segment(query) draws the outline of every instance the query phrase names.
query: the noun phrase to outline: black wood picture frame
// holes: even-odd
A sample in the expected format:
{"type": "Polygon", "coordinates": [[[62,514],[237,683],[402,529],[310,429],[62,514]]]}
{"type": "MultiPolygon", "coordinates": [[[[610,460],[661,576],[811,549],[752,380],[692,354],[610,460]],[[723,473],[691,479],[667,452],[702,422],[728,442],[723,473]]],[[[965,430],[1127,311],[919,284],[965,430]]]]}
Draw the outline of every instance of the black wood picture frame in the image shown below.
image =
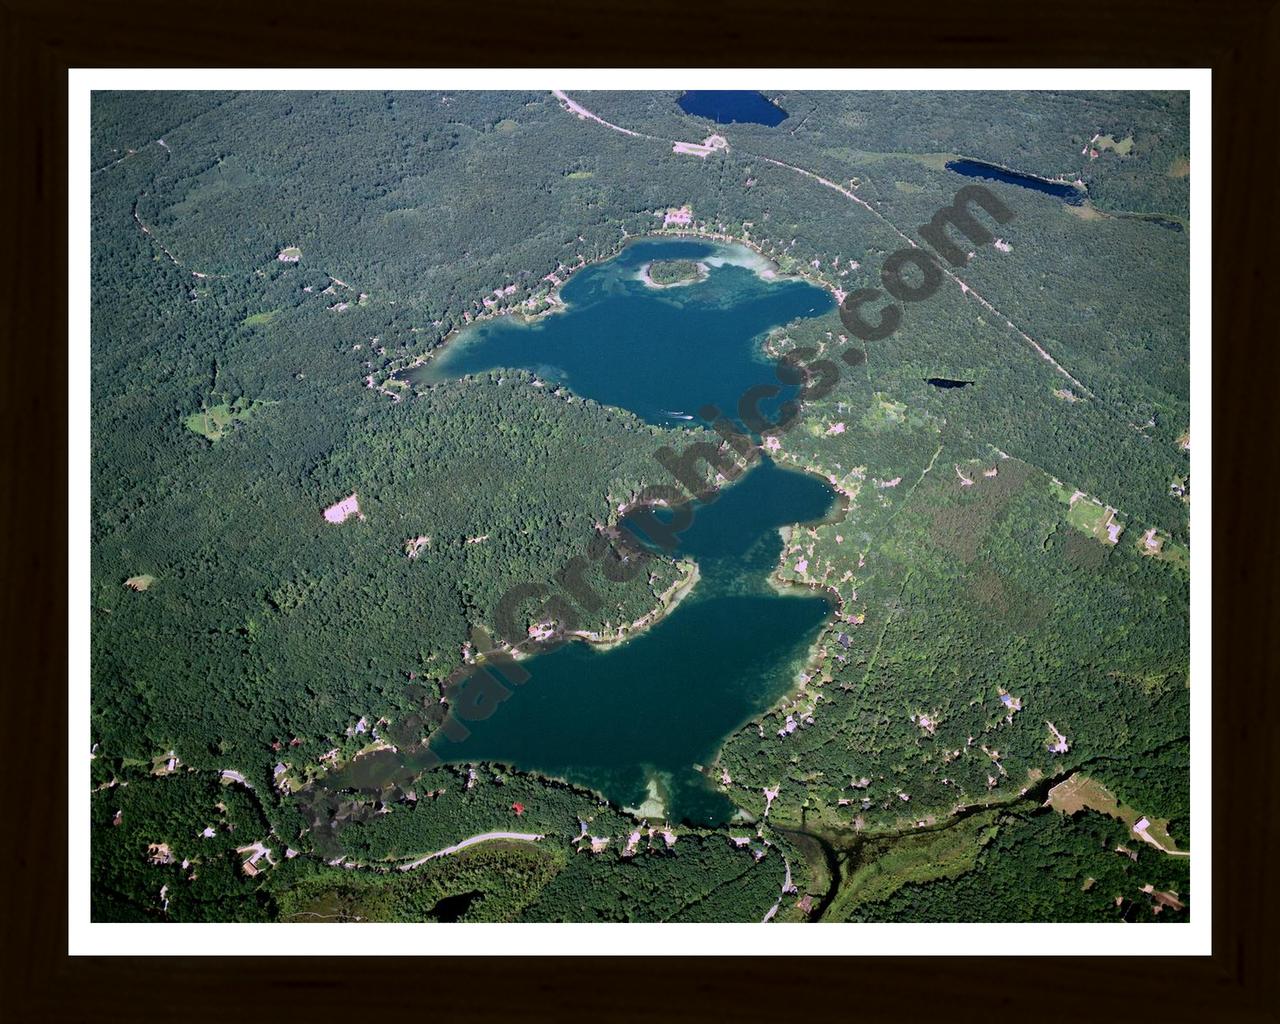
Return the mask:
{"type": "MultiPolygon", "coordinates": [[[[246,1015],[401,1014],[477,1022],[525,1016],[660,1016],[668,1020],[781,1019],[817,1010],[842,1018],[991,1020],[1020,1012],[1045,1021],[1153,1013],[1163,1021],[1280,1019],[1274,825],[1277,818],[1275,586],[1277,431],[1273,422],[1276,328],[1264,305],[1274,290],[1280,5],[1242,0],[1080,6],[918,3],[868,9],[809,3],[785,6],[750,0],[719,9],[659,1],[623,10],[572,0],[549,7],[446,7],[396,0],[369,6],[159,3],[74,4],[63,0],[3,0],[0,4],[5,268],[0,275],[5,488],[0,507],[5,596],[2,700],[10,770],[40,785],[13,789],[3,798],[3,919],[6,942],[0,1015],[12,1021],[234,1020],[246,1015]],[[57,385],[67,370],[67,69],[77,67],[710,66],[733,67],[1211,67],[1213,71],[1213,709],[1213,955],[1179,959],[1078,957],[1041,960],[959,947],[953,959],[850,959],[412,958],[395,961],[315,958],[68,957],[66,828],[67,594],[67,549],[67,401],[57,385]]],[[[335,951],[360,954],[359,930],[335,932],[335,951]]]]}

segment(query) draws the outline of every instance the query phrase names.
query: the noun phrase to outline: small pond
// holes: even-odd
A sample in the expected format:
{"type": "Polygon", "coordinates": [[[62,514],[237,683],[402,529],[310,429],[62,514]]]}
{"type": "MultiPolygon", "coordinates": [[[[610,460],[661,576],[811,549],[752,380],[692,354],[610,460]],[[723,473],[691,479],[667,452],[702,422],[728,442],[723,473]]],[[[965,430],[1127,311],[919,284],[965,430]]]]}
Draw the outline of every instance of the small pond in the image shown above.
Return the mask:
{"type": "Polygon", "coordinates": [[[685,113],[708,118],[719,124],[752,123],[775,127],[788,117],[788,113],[758,92],[747,91],[690,90],[679,96],[678,104],[685,113]]]}
{"type": "Polygon", "coordinates": [[[1067,183],[1057,182],[1009,170],[999,166],[969,159],[949,160],[945,165],[947,169],[965,176],[1001,182],[1044,193],[1071,205],[1081,205],[1087,197],[1087,190],[1067,183]]]}

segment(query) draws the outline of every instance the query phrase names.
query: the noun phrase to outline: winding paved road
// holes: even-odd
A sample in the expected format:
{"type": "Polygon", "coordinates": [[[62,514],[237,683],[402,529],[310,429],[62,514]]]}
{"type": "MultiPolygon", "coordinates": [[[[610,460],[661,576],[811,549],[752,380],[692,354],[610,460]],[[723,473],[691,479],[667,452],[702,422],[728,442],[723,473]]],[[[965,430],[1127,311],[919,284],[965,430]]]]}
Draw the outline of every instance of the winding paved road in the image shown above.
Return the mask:
{"type": "MultiPolygon", "coordinates": [[[[1017,325],[1005,314],[948,268],[939,263],[939,268],[943,274],[961,288],[963,294],[976,300],[984,309],[1003,320],[1006,326],[1030,345],[1039,356],[1089,398],[1097,397],[1088,387],[1059,363],[1037,342],[1017,325]]],[[[843,186],[811,171],[758,153],[758,158],[768,163],[797,173],[839,193],[862,207],[887,226],[912,248],[920,248],[919,244],[871,204],[843,186]]],[[[572,100],[562,90],[551,90],[568,110],[581,118],[589,119],[620,133],[639,138],[655,138],[619,126],[606,121],[572,100]]]]}
{"type": "Polygon", "coordinates": [[[408,863],[397,866],[397,870],[404,871],[411,870],[430,860],[457,853],[471,846],[490,841],[499,840],[509,840],[534,842],[544,838],[543,834],[520,833],[500,831],[494,831],[473,836],[463,840],[458,843],[422,857],[408,863]]]}

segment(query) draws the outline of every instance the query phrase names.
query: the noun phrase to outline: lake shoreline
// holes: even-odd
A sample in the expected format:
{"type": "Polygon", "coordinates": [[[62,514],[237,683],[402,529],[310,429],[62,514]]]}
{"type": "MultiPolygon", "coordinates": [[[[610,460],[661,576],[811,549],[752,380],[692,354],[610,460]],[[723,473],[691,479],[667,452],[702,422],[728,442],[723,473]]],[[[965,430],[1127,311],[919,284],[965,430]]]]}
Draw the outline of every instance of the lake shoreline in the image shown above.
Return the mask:
{"type": "MultiPolygon", "coordinates": [[[[783,525],[777,528],[784,542],[777,562],[768,574],[767,583],[774,592],[783,597],[810,596],[804,592],[814,592],[828,601],[831,608],[804,654],[797,657],[793,663],[795,668],[786,691],[769,707],[747,719],[729,733],[717,748],[704,773],[714,783],[724,769],[721,758],[725,747],[736,733],[749,724],[760,723],[769,715],[780,712],[809,692],[809,684],[820,674],[825,658],[825,642],[841,620],[845,602],[837,589],[823,583],[784,579],[780,574],[785,567],[788,541],[793,531],[801,527],[834,524],[844,521],[848,516],[850,504],[847,494],[834,486],[826,475],[809,466],[776,464],[781,468],[814,477],[835,494],[834,509],[820,519],[783,525]]],[[[727,797],[740,811],[754,815],[757,811],[736,799],[732,788],[720,787],[727,797]]]]}
{"type": "Polygon", "coordinates": [[[630,623],[604,634],[579,630],[562,634],[568,639],[586,644],[594,649],[602,652],[618,647],[655,626],[675,610],[679,605],[693,590],[701,578],[700,566],[694,561],[686,559],[675,563],[684,569],[684,575],[657,597],[657,603],[651,611],[630,623]]]}
{"type": "MultiPolygon", "coordinates": [[[[784,272],[776,261],[748,238],[721,232],[713,232],[697,229],[656,229],[650,232],[628,236],[609,252],[572,268],[546,296],[549,307],[532,313],[517,307],[488,310],[453,328],[433,346],[398,368],[388,371],[383,381],[396,379],[415,384],[402,376],[435,360],[450,346],[456,343],[460,334],[479,324],[495,321],[503,317],[516,317],[523,326],[535,323],[546,317],[566,311],[570,306],[561,297],[562,289],[581,271],[617,258],[628,246],[647,242],[676,239],[698,240],[741,246],[759,257],[768,265],[752,269],[761,280],[770,281],[803,280],[832,294],[838,304],[844,300],[845,292],[829,282],[797,268],[784,272]]],[[[692,280],[668,286],[646,281],[647,287],[664,288],[696,282],[692,280]]],[[[375,389],[377,384],[366,384],[375,389]]]]}
{"type": "Polygon", "coordinates": [[[1079,176],[1072,178],[1067,177],[1066,172],[1055,177],[1047,177],[1043,175],[1018,169],[990,160],[967,156],[963,154],[951,154],[953,160],[949,161],[983,166],[1006,172],[1007,174],[1049,184],[1070,186],[1080,192],[1087,194],[1088,190],[1087,186],[1079,176]]]}

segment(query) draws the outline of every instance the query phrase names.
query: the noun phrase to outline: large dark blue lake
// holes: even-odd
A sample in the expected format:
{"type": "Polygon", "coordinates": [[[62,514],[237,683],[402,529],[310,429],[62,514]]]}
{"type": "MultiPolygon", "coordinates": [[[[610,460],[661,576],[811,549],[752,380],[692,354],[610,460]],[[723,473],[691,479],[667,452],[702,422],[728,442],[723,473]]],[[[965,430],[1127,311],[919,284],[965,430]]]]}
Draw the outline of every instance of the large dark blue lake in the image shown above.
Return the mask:
{"type": "Polygon", "coordinates": [[[745,91],[690,90],[679,96],[678,104],[685,113],[708,118],[720,124],[739,123],[754,123],[775,126],[787,118],[788,113],[758,92],[745,91]]]}

